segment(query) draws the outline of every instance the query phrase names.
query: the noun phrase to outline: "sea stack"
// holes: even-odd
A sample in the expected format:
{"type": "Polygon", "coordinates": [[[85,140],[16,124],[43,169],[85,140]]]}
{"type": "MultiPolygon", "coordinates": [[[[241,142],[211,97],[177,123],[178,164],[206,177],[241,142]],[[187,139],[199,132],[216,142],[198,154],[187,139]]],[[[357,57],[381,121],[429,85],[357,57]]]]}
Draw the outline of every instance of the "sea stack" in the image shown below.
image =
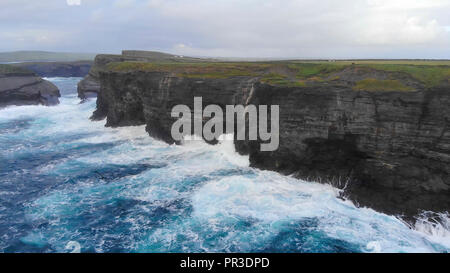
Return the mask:
{"type": "Polygon", "coordinates": [[[20,106],[21,105],[40,105],[38,104],[49,106],[59,104],[60,91],[54,84],[37,76],[34,72],[18,67],[2,64],[0,67],[0,108],[12,105],[20,106]]]}

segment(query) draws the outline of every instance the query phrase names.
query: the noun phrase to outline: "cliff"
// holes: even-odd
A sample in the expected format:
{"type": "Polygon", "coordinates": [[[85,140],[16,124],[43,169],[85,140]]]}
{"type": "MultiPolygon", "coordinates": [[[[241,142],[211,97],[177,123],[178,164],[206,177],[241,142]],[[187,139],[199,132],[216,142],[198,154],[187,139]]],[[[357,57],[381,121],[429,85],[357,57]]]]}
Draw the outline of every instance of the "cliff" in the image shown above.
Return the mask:
{"type": "Polygon", "coordinates": [[[144,62],[148,63],[155,62],[176,63],[197,62],[214,61],[212,60],[195,58],[173,55],[159,52],[149,51],[128,50],[124,50],[121,55],[103,54],[97,55],[95,58],[94,63],[88,74],[78,85],[78,97],[83,100],[91,97],[95,97],[100,89],[99,73],[106,70],[106,66],[110,63],[119,62],[144,62]]]}
{"type": "Polygon", "coordinates": [[[107,126],[117,126],[146,124],[149,134],[170,143],[174,142],[169,134],[174,120],[170,115],[172,107],[182,103],[193,109],[193,97],[203,97],[203,104],[232,105],[280,105],[280,148],[273,152],[260,152],[258,141],[235,141],[237,151],[243,154],[249,154],[252,166],[294,175],[299,178],[331,184],[344,189],[344,195],[362,206],[367,206],[386,213],[414,216],[421,210],[448,211],[450,206],[450,70],[448,66],[431,67],[398,66],[299,64],[300,63],[232,63],[173,65],[159,64],[111,63],[99,75],[101,90],[98,97],[94,119],[107,118],[107,126]]]}
{"type": "Polygon", "coordinates": [[[0,108],[11,105],[33,105],[37,104],[48,105],[48,106],[58,104],[59,102],[60,93],[57,87],[50,82],[42,79],[32,72],[19,68],[7,65],[0,65],[0,108]]]}
{"type": "Polygon", "coordinates": [[[110,55],[102,54],[96,56],[93,64],[87,75],[78,84],[78,97],[83,100],[92,97],[96,96],[100,88],[99,79],[99,75],[100,71],[103,71],[108,63],[125,61],[126,59],[122,58],[122,56],[118,55],[110,55]]]}
{"type": "Polygon", "coordinates": [[[24,63],[12,64],[14,66],[26,69],[32,71],[41,77],[85,77],[89,72],[94,61],[77,61],[75,62],[28,62],[24,63]]]}

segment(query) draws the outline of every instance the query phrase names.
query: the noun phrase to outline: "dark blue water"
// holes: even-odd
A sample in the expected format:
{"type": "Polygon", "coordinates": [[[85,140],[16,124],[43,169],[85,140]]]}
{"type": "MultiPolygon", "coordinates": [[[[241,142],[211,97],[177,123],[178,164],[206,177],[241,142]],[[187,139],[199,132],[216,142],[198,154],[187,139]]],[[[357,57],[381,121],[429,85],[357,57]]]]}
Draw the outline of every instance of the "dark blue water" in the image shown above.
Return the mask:
{"type": "Polygon", "coordinates": [[[374,252],[441,252],[450,250],[449,231],[441,226],[430,225],[425,221],[417,230],[411,229],[398,219],[366,209],[357,208],[351,203],[336,198],[338,190],[326,185],[308,183],[274,173],[248,168],[248,158],[236,155],[232,143],[226,142],[213,146],[194,141],[181,146],[171,146],[148,137],[143,126],[114,129],[104,127],[104,121],[92,122],[88,119],[95,107],[95,100],[81,105],[76,95],[77,78],[52,78],[62,92],[61,104],[55,107],[32,106],[12,107],[0,111],[0,252],[69,252],[68,245],[79,245],[82,252],[374,252]]]}

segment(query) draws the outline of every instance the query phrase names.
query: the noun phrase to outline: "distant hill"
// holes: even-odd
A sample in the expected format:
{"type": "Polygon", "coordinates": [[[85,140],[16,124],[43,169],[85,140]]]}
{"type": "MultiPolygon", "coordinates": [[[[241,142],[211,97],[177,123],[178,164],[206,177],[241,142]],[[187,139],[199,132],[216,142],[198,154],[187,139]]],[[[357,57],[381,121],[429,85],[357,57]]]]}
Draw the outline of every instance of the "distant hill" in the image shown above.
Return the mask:
{"type": "Polygon", "coordinates": [[[0,52],[0,63],[15,62],[65,62],[87,60],[93,60],[97,54],[93,53],[80,53],[58,52],[34,51],[17,51],[13,52],[0,52]]]}

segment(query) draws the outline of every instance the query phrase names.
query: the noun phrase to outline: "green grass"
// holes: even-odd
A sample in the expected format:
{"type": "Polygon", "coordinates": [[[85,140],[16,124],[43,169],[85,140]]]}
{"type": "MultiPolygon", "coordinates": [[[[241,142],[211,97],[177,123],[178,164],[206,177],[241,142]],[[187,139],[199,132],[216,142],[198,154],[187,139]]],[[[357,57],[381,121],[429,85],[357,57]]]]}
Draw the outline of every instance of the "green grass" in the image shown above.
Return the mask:
{"type": "Polygon", "coordinates": [[[443,81],[450,78],[450,60],[429,61],[427,60],[358,60],[356,61],[316,62],[302,63],[297,63],[294,65],[290,65],[290,67],[299,69],[299,77],[307,77],[316,76],[325,77],[331,74],[351,65],[355,65],[361,67],[367,67],[379,70],[393,72],[400,72],[408,74],[412,77],[422,82],[427,87],[432,87],[437,85],[443,81]]]}
{"type": "Polygon", "coordinates": [[[347,60],[343,61],[338,61],[334,63],[339,64],[354,64],[352,63],[359,65],[376,64],[383,65],[421,65],[438,66],[443,65],[450,66],[450,60],[347,60]]]}
{"type": "MultiPolygon", "coordinates": [[[[244,76],[251,77],[259,77],[262,82],[273,85],[302,87],[307,85],[312,82],[339,81],[339,76],[331,77],[333,74],[353,65],[359,67],[364,67],[391,72],[400,72],[405,73],[423,83],[425,87],[433,87],[450,78],[450,62],[443,61],[371,61],[339,61],[335,62],[315,61],[288,61],[266,62],[209,62],[181,63],[153,62],[149,63],[139,62],[126,62],[108,63],[107,70],[118,72],[140,71],[161,72],[168,72],[181,77],[192,78],[224,78],[244,76]]],[[[359,84],[357,88],[362,87],[367,89],[371,89],[367,84],[374,84],[373,90],[377,88],[384,91],[388,88],[399,88],[403,91],[409,88],[393,78],[393,82],[368,79],[359,84]]]]}
{"type": "Polygon", "coordinates": [[[397,80],[380,80],[369,78],[357,82],[355,86],[354,85],[353,90],[358,91],[413,91],[414,89],[410,87],[403,84],[397,80]]]}
{"type": "Polygon", "coordinates": [[[289,64],[288,67],[296,72],[296,77],[300,79],[306,79],[316,77],[326,77],[333,73],[340,71],[345,68],[348,64],[334,63],[297,63],[293,64],[289,64]]]}
{"type": "Polygon", "coordinates": [[[301,80],[293,80],[288,78],[287,76],[275,73],[265,75],[261,78],[261,82],[268,84],[277,86],[294,87],[304,87],[306,86],[306,82],[301,80]]]}
{"type": "Polygon", "coordinates": [[[438,65],[439,66],[425,65],[421,65],[389,64],[370,64],[366,66],[376,69],[393,72],[402,72],[406,73],[410,75],[414,78],[422,82],[426,87],[432,87],[437,85],[444,80],[450,78],[450,66],[438,65]]]}
{"type": "Polygon", "coordinates": [[[269,66],[267,64],[257,63],[153,63],[131,62],[120,62],[118,63],[111,63],[107,65],[107,69],[117,72],[137,71],[162,72],[170,72],[184,77],[197,78],[225,78],[239,76],[258,76],[261,72],[269,66]]]}

